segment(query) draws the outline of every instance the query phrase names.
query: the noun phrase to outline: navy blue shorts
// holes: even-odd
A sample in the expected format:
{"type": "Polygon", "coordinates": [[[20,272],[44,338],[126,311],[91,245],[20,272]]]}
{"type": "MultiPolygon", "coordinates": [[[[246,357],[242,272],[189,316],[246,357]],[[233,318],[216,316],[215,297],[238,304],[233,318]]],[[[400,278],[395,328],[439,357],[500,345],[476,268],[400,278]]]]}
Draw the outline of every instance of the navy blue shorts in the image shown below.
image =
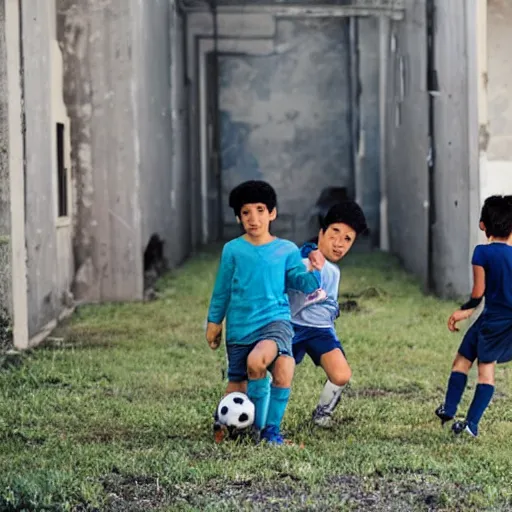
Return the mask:
{"type": "MultiPolygon", "coordinates": [[[[247,367],[247,359],[250,353],[260,341],[267,340],[272,340],[276,342],[278,354],[276,358],[282,355],[292,356],[292,346],[293,330],[290,322],[284,321],[275,321],[259,329],[242,340],[238,343],[228,343],[226,347],[228,362],[228,379],[232,382],[242,382],[248,380],[247,367]]],[[[268,368],[273,368],[274,360],[268,368]]]]}
{"type": "Polygon", "coordinates": [[[467,331],[458,350],[459,354],[472,362],[476,360],[482,363],[505,363],[512,360],[512,319],[508,318],[493,318],[492,316],[482,314],[471,327],[467,331]]]}
{"type": "Polygon", "coordinates": [[[323,355],[335,349],[340,349],[345,356],[344,351],[340,342],[337,337],[334,328],[323,328],[309,327],[293,324],[295,335],[293,339],[293,354],[296,364],[300,364],[307,353],[317,367],[320,365],[320,360],[323,355]]]}

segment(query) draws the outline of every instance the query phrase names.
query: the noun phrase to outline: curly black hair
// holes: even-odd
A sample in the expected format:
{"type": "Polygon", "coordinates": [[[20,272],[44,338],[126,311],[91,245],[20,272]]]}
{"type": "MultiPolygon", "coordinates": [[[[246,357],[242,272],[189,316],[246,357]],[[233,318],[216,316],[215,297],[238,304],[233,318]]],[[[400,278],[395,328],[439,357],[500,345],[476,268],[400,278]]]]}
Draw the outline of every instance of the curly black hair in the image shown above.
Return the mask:
{"type": "Polygon", "coordinates": [[[265,181],[253,180],[249,180],[238,185],[230,192],[229,201],[229,206],[233,209],[235,216],[240,217],[240,213],[243,206],[247,204],[261,203],[265,204],[270,213],[277,205],[277,198],[276,193],[272,186],[265,181]]]}
{"type": "Polygon", "coordinates": [[[507,238],[512,234],[512,196],[493,195],[487,198],[485,201],[481,211],[480,221],[484,224],[486,236],[488,237],[507,238]]]}
{"type": "Polygon", "coordinates": [[[349,226],[359,235],[367,232],[368,228],[365,216],[361,208],[355,201],[349,200],[345,200],[334,205],[330,208],[321,222],[321,227],[324,233],[330,225],[334,223],[343,223],[349,226]]]}

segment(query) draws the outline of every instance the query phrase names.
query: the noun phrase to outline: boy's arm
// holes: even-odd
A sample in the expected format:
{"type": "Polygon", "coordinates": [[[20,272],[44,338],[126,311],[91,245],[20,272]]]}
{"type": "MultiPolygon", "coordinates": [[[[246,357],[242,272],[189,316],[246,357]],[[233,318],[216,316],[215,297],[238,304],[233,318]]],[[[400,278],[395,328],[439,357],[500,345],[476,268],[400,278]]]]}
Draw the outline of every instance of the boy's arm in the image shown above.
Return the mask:
{"type": "Polygon", "coordinates": [[[223,249],[219,267],[208,311],[208,323],[213,323],[219,325],[221,325],[225,317],[231,294],[231,286],[234,269],[234,259],[227,245],[223,249]]]}
{"type": "Polygon", "coordinates": [[[321,283],[321,276],[319,271],[317,270],[308,271],[302,261],[301,254],[298,249],[290,253],[287,259],[286,276],[286,287],[290,289],[301,291],[307,294],[311,293],[319,288],[321,283]]]}
{"type": "Polygon", "coordinates": [[[485,292],[485,270],[483,266],[485,263],[484,256],[476,247],[472,260],[473,266],[473,287],[470,300],[461,306],[461,308],[454,312],[450,317],[448,321],[448,327],[450,331],[454,332],[458,331],[457,323],[470,317],[481,302],[485,292]]]}

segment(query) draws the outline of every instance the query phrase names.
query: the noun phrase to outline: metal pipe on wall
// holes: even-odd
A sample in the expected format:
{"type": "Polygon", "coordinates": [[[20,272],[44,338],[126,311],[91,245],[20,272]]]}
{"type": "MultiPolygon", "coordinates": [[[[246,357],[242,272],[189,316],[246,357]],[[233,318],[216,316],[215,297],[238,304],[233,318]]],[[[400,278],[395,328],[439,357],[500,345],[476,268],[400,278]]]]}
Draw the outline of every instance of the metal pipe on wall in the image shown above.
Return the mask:
{"type": "Polygon", "coordinates": [[[436,284],[434,268],[434,238],[437,218],[436,213],[435,191],[436,163],[435,124],[435,97],[439,95],[439,87],[435,65],[435,19],[436,13],[435,0],[427,0],[426,5],[427,37],[427,90],[429,94],[429,114],[428,127],[429,145],[428,172],[428,201],[429,205],[428,216],[428,232],[427,281],[429,290],[434,291],[436,284]]]}

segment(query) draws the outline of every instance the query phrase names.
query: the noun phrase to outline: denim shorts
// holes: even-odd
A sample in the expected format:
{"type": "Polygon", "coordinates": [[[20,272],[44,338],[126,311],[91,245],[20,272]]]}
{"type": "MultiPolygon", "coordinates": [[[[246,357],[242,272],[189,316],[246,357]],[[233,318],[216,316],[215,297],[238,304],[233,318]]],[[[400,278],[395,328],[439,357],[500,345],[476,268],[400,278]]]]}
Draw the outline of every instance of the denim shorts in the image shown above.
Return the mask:
{"type": "MultiPolygon", "coordinates": [[[[267,340],[272,340],[276,342],[278,354],[276,358],[281,355],[292,356],[292,346],[293,330],[290,322],[286,321],[274,321],[257,330],[237,343],[231,343],[227,344],[228,371],[228,379],[232,382],[242,382],[248,380],[247,367],[247,359],[250,353],[260,341],[267,340]]],[[[275,360],[268,367],[272,368],[275,360]]]]}

